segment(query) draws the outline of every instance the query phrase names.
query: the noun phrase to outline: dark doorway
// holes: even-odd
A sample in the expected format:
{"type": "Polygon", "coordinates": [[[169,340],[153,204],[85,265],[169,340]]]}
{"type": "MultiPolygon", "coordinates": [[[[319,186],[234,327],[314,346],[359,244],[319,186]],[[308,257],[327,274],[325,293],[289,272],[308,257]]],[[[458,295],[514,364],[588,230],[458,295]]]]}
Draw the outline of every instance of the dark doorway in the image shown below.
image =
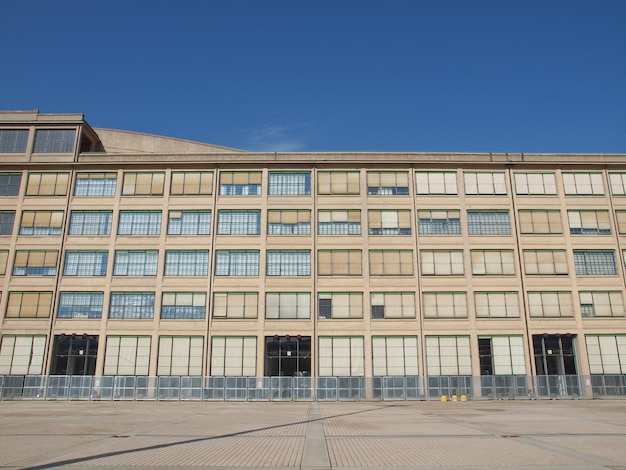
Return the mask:
{"type": "Polygon", "coordinates": [[[534,352],[537,375],[576,375],[577,373],[574,345],[575,335],[543,334],[545,335],[533,335],[534,352]]]}
{"type": "Polygon", "coordinates": [[[311,337],[304,337],[299,335],[294,337],[288,335],[282,336],[274,335],[276,336],[266,337],[265,346],[265,376],[311,376],[311,337]]]}
{"type": "Polygon", "coordinates": [[[51,375],[95,375],[98,344],[98,336],[86,335],[88,334],[78,335],[75,334],[69,335],[62,334],[55,336],[54,354],[51,369],[51,375]]]}

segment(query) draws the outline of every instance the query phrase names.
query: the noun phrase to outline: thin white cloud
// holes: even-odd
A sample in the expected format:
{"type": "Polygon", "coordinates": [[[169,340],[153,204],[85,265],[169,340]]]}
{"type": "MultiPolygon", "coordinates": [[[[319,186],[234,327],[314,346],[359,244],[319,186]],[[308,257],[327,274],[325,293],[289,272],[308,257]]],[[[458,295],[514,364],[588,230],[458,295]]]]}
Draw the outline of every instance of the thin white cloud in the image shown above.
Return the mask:
{"type": "Polygon", "coordinates": [[[306,139],[305,137],[306,131],[303,125],[295,124],[288,125],[276,124],[272,124],[248,131],[245,141],[249,142],[248,150],[264,151],[287,152],[303,150],[306,146],[306,139]]]}

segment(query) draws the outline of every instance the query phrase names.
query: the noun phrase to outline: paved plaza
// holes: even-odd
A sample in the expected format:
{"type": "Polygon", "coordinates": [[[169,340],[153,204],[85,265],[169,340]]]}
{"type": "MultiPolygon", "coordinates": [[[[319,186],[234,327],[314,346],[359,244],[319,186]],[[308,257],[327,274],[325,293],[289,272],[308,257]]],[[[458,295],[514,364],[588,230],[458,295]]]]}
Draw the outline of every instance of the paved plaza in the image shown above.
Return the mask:
{"type": "Polygon", "coordinates": [[[626,469],[626,400],[602,401],[566,401],[398,402],[50,402],[0,401],[0,469],[86,468],[91,469],[169,469],[182,468],[229,469],[241,468],[292,469],[462,469],[626,469]]]}

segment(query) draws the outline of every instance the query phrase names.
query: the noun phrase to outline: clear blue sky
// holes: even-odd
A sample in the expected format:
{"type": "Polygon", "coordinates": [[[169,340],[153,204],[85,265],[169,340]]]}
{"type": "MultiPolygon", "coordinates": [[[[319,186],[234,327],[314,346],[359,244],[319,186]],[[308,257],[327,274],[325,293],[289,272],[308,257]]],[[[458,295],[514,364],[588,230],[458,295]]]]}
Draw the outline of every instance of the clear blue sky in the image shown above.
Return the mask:
{"type": "Polygon", "coordinates": [[[0,110],[37,109],[44,113],[84,113],[91,126],[139,131],[251,150],[295,151],[588,152],[626,153],[626,0],[233,0],[211,1],[108,0],[104,1],[30,0],[3,2],[0,12],[0,110]]]}

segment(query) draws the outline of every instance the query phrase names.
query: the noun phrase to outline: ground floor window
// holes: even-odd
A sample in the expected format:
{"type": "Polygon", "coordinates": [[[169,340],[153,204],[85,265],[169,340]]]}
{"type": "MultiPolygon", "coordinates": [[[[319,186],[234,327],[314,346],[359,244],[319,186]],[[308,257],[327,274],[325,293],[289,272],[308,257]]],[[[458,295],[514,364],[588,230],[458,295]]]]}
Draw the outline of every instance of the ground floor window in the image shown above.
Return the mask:
{"type": "Polygon", "coordinates": [[[472,375],[471,365],[470,342],[469,336],[429,336],[425,337],[426,347],[427,374],[430,376],[447,376],[468,375],[472,375]]]}
{"type": "Polygon", "coordinates": [[[573,375],[577,374],[575,347],[574,341],[576,335],[566,334],[562,335],[558,334],[546,334],[540,335],[533,335],[533,343],[536,371],[537,375],[573,375]]]}
{"type": "Polygon", "coordinates": [[[524,353],[523,336],[495,336],[493,337],[478,337],[481,375],[526,375],[524,353]]]}
{"type": "Polygon", "coordinates": [[[347,337],[319,337],[319,376],[364,376],[364,338],[361,336],[351,336],[347,337]]]}
{"type": "Polygon", "coordinates": [[[85,334],[80,335],[74,334],[68,335],[63,334],[55,336],[53,358],[50,371],[51,375],[95,375],[98,344],[98,336],[94,336],[85,334]]]}
{"type": "Polygon", "coordinates": [[[591,374],[626,374],[626,335],[586,335],[586,341],[591,374]]]}
{"type": "Polygon", "coordinates": [[[149,375],[149,366],[151,342],[151,338],[147,336],[107,336],[104,369],[104,375],[149,375]]]}
{"type": "Polygon", "coordinates": [[[252,336],[248,337],[232,337],[216,336],[212,338],[211,355],[211,366],[210,375],[215,376],[256,376],[256,360],[257,338],[252,336]]]}
{"type": "Polygon", "coordinates": [[[195,337],[185,336],[176,337],[170,336],[161,336],[159,339],[159,346],[157,376],[202,376],[203,347],[203,337],[199,336],[195,337]]]}
{"type": "Polygon", "coordinates": [[[264,374],[267,376],[311,376],[311,337],[295,336],[286,335],[282,336],[274,335],[265,338],[265,370],[264,374]]]}
{"type": "Polygon", "coordinates": [[[46,336],[18,335],[3,335],[0,346],[0,375],[38,375],[42,373],[43,369],[43,361],[46,343],[46,336]]]}
{"type": "Polygon", "coordinates": [[[415,336],[380,336],[372,338],[373,354],[373,376],[398,376],[419,375],[417,337],[415,336]]]}

